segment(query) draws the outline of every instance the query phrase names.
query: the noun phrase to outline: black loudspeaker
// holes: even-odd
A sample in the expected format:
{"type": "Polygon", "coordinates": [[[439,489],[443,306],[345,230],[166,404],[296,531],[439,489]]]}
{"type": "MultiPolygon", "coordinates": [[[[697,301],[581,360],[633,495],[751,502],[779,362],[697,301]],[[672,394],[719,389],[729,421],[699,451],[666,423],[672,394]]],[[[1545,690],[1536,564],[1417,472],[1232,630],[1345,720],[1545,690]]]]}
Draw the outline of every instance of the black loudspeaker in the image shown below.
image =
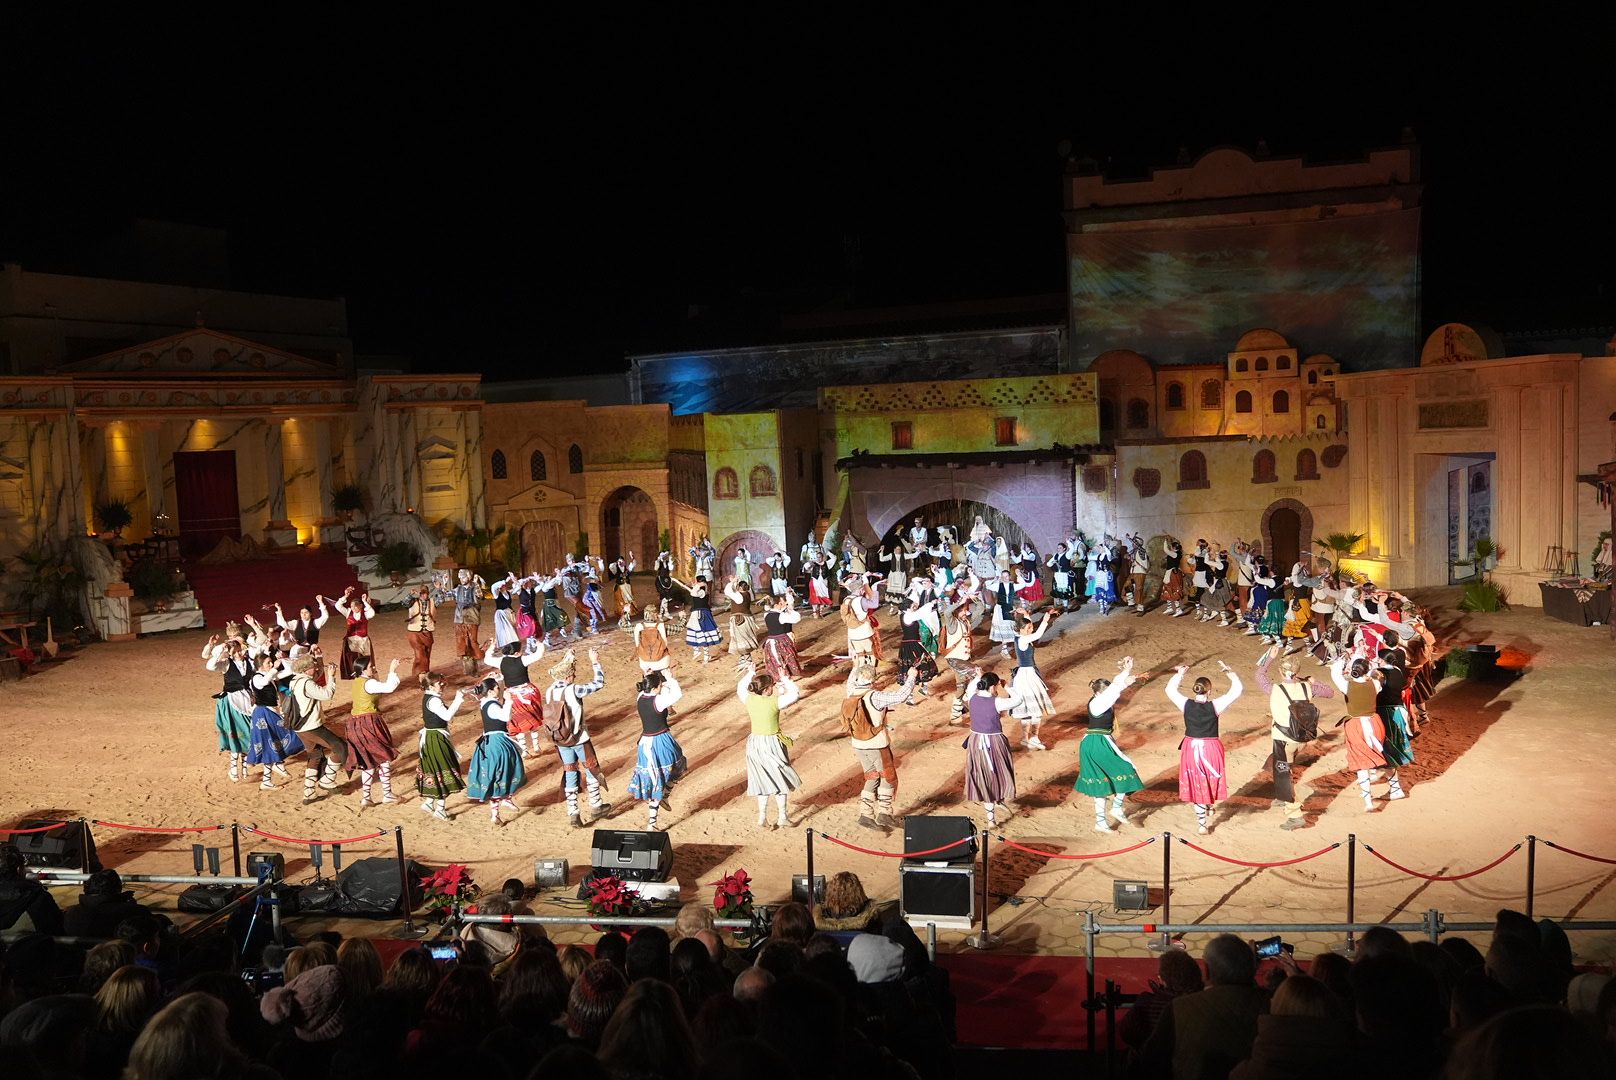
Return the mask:
{"type": "Polygon", "coordinates": [[[1144,881],[1114,880],[1113,885],[1114,907],[1120,911],[1146,911],[1151,909],[1148,884],[1144,881]]]}
{"type": "Polygon", "coordinates": [[[947,920],[956,925],[967,925],[974,921],[976,893],[974,882],[974,865],[945,867],[900,866],[900,896],[902,913],[906,918],[947,920]]]}
{"type": "MultiPolygon", "coordinates": [[[[379,917],[404,915],[398,860],[372,857],[353,862],[341,872],[336,885],[338,911],[345,915],[379,917]]],[[[420,882],[429,872],[414,862],[406,862],[406,876],[409,883],[408,910],[414,910],[422,901],[423,896],[420,882]]]]}
{"type": "MultiPolygon", "coordinates": [[[[808,875],[792,875],[792,901],[806,905],[808,902],[808,875]]],[[[813,883],[814,902],[819,905],[823,905],[825,898],[826,878],[822,875],[814,875],[813,883]]]]}
{"type": "Polygon", "coordinates": [[[279,851],[263,852],[262,850],[248,853],[245,864],[247,877],[259,877],[260,867],[267,867],[271,878],[275,880],[282,880],[285,876],[285,858],[279,851]]]}
{"type": "Polygon", "coordinates": [[[668,879],[672,872],[673,856],[670,839],[665,832],[594,830],[591,856],[593,869],[598,873],[612,874],[626,881],[662,882],[668,879]]]}
{"type": "Polygon", "coordinates": [[[903,866],[946,863],[950,865],[967,864],[973,860],[977,852],[976,830],[972,819],[961,816],[909,816],[904,818],[904,851],[903,866]],[[927,855],[911,857],[908,852],[930,852],[951,844],[955,846],[927,855]]]}
{"type": "MultiPolygon", "coordinates": [[[[54,825],[49,831],[14,835],[13,840],[27,866],[76,870],[83,866],[84,845],[88,831],[78,822],[53,822],[46,819],[21,822],[16,828],[31,829],[54,825]]],[[[88,837],[88,869],[92,872],[100,870],[102,866],[97,856],[93,837],[88,837]]]]}
{"type": "Polygon", "coordinates": [[[185,889],[178,898],[177,903],[178,908],[181,912],[204,914],[215,912],[234,903],[248,890],[241,886],[205,884],[196,884],[185,889]]]}
{"type": "Polygon", "coordinates": [[[535,861],[534,878],[535,887],[539,889],[566,887],[571,869],[567,859],[540,859],[535,861]]]}

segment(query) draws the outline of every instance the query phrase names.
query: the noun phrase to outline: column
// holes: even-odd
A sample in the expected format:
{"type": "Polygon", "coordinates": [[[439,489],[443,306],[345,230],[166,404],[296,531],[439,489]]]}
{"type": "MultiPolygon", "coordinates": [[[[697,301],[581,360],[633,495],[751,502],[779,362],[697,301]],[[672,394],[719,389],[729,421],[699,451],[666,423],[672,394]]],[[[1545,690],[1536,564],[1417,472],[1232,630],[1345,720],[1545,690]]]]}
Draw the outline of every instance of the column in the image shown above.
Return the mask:
{"type": "Polygon", "coordinates": [[[314,523],[312,541],[316,546],[341,545],[345,542],[345,525],[336,515],[333,505],[333,494],[335,483],[335,461],[332,448],[332,422],[328,419],[311,420],[313,449],[316,461],[316,480],[318,487],[318,517],[314,523]]]}
{"type": "Polygon", "coordinates": [[[488,525],[488,516],[481,456],[481,420],[480,409],[468,409],[460,413],[461,423],[461,454],[466,484],[464,489],[467,493],[467,513],[472,530],[484,528],[488,525]]]}
{"type": "Polygon", "coordinates": [[[153,531],[157,529],[158,517],[169,514],[168,531],[173,532],[172,515],[168,512],[164,482],[160,441],[162,426],[161,421],[142,421],[139,425],[141,448],[142,473],[153,531]]]}
{"type": "Polygon", "coordinates": [[[87,501],[88,519],[91,526],[100,529],[94,518],[94,508],[107,497],[105,425],[100,422],[90,422],[81,426],[82,456],[86,469],[85,497],[87,501]]]}
{"type": "Polygon", "coordinates": [[[287,517],[288,511],[286,498],[282,418],[272,417],[264,420],[265,430],[264,438],[265,472],[268,503],[268,521],[265,527],[265,543],[279,547],[296,547],[297,534],[287,517]]]}
{"type": "Polygon", "coordinates": [[[416,411],[412,407],[400,411],[397,445],[397,471],[403,482],[403,495],[406,508],[419,513],[422,487],[419,466],[419,450],[416,411]]]}

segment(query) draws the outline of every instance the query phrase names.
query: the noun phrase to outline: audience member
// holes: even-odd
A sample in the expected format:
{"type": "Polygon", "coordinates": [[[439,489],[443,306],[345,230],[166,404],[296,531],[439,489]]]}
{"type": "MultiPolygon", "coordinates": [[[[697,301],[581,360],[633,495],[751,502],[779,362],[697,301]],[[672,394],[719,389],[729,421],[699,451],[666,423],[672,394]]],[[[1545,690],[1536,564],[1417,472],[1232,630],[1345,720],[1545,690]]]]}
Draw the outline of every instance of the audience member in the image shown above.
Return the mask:
{"type": "Polygon", "coordinates": [[[1355,1023],[1351,983],[1350,978],[1352,963],[1345,955],[1333,952],[1325,952],[1315,956],[1309,967],[1308,974],[1329,989],[1341,1005],[1343,1017],[1350,1023],[1355,1023]]]}
{"type": "Polygon", "coordinates": [[[105,981],[95,996],[96,1013],[88,1033],[83,1073],[87,1080],[117,1080],[122,1074],[135,1041],[162,1002],[160,983],[154,972],[131,964],[116,971],[105,981]]]}
{"type": "Polygon", "coordinates": [[[609,962],[597,960],[589,966],[574,984],[570,992],[565,1017],[565,1027],[570,1037],[593,1050],[597,1047],[607,1023],[629,989],[627,979],[619,968],[609,962]]]}
{"type": "Polygon", "coordinates": [[[1355,963],[1365,960],[1385,956],[1397,956],[1403,958],[1411,958],[1410,942],[1399,933],[1385,926],[1374,926],[1359,936],[1353,958],[1355,963]]]}
{"type": "Polygon", "coordinates": [[[1362,1070],[1362,1063],[1357,1060],[1355,1032],[1343,1015],[1342,1004],[1323,983],[1307,975],[1290,974],[1272,995],[1269,1012],[1258,1017],[1257,1032],[1249,1058],[1229,1071],[1230,1080],[1284,1080],[1305,1075],[1310,1080],[1348,1080],[1362,1070]]]}
{"type": "Polygon", "coordinates": [[[682,904],[675,918],[675,924],[672,936],[675,941],[696,936],[700,932],[713,930],[715,922],[714,908],[704,903],[696,902],[682,904]]]}
{"type": "Polygon", "coordinates": [[[1450,1007],[1452,991],[1461,970],[1452,955],[1441,950],[1437,944],[1424,940],[1411,942],[1411,958],[1434,977],[1437,983],[1442,1011],[1445,1015],[1450,1007]]]}
{"type": "Polygon", "coordinates": [[[350,938],[343,941],[336,950],[336,964],[343,971],[347,996],[350,1006],[356,1008],[364,1003],[383,984],[384,972],[380,956],[371,940],[364,938],[350,938]]]}
{"type": "Polygon", "coordinates": [[[1606,1080],[1616,1073],[1616,1063],[1609,1046],[1564,1009],[1546,1005],[1533,1005],[1503,1011],[1460,1039],[1452,1051],[1444,1075],[1452,1080],[1606,1080]]]}
{"type": "Polygon", "coordinates": [[[1132,1006],[1120,1015],[1117,1034],[1124,1044],[1135,1049],[1143,1047],[1171,1001],[1185,994],[1197,992],[1204,988],[1201,970],[1197,962],[1182,949],[1166,949],[1159,958],[1157,976],[1149,982],[1147,989],[1138,994],[1132,1006]]]}
{"type": "Polygon", "coordinates": [[[77,903],[63,912],[63,932],[70,936],[97,938],[111,938],[115,936],[118,924],[127,918],[148,914],[147,909],[134,900],[133,893],[124,890],[121,876],[114,869],[103,869],[93,873],[84,881],[81,896],[77,903]]]}
{"type": "Polygon", "coordinates": [[[1440,1069],[1442,1060],[1442,1037],[1447,1018],[1441,1009],[1440,994],[1435,978],[1410,957],[1392,954],[1362,959],[1353,966],[1352,981],[1358,1028],[1366,1058],[1371,1061],[1378,1080],[1399,1080],[1431,1077],[1440,1069]]]}
{"type": "Polygon", "coordinates": [[[321,941],[312,942],[293,948],[287,955],[284,970],[284,981],[288,984],[313,968],[324,966],[333,966],[337,964],[336,949],[328,943],[321,941]]]}
{"type": "Polygon", "coordinates": [[[1223,933],[1208,943],[1204,956],[1209,986],[1202,990],[1177,996],[1168,1005],[1140,1054],[1140,1075],[1222,1080],[1235,1065],[1246,1058],[1256,1035],[1258,1018],[1268,1010],[1268,996],[1255,983],[1257,963],[1253,948],[1239,937],[1223,933]]]}
{"type": "Polygon", "coordinates": [[[54,899],[42,885],[24,876],[26,863],[15,843],[0,843],[0,931],[37,932],[54,935],[63,933],[62,914],[54,899]]]}
{"type": "Polygon", "coordinates": [[[774,912],[770,933],[770,940],[791,942],[799,947],[804,947],[815,930],[814,920],[805,905],[795,902],[790,902],[783,905],[774,912]]]}
{"type": "Polygon", "coordinates": [[[37,997],[13,1008],[0,1022],[0,1055],[10,1058],[15,1051],[29,1051],[43,1073],[51,1077],[75,1077],[82,1074],[88,1047],[87,1035],[95,1020],[97,1009],[95,999],[83,994],[57,994],[37,997]]]}
{"type": "Polygon", "coordinates": [[[734,1039],[751,1037],[754,1029],[750,1009],[746,1004],[729,995],[718,995],[707,999],[691,1022],[692,1032],[698,1046],[704,1048],[712,1048],[734,1039]]]}
{"type": "Polygon", "coordinates": [[[1481,969],[1464,971],[1456,981],[1450,998],[1449,1019],[1449,1033],[1458,1036],[1473,1030],[1513,1005],[1510,993],[1481,969]]]}
{"type": "Polygon", "coordinates": [[[602,1033],[599,1049],[599,1059],[609,1073],[623,1080],[640,1077],[662,1080],[694,1080],[698,1061],[694,1040],[676,994],[663,980],[646,977],[634,982],[602,1033]]]}
{"type": "Polygon", "coordinates": [[[628,938],[616,931],[606,931],[597,939],[593,952],[596,961],[605,961],[611,963],[621,972],[626,972],[626,955],[628,938]]]}
{"type": "Polygon", "coordinates": [[[1510,932],[1501,932],[1496,934],[1486,953],[1484,972],[1508,991],[1518,1004],[1541,1002],[1548,1000],[1545,987],[1549,980],[1540,945],[1535,937],[1525,938],[1510,932]]]}
{"type": "Polygon", "coordinates": [[[178,997],[158,1012],[146,1025],[132,1047],[123,1080],[278,1080],[273,1069],[249,1061],[231,1040],[226,1027],[227,1008],[219,999],[203,993],[187,993],[178,997]]]}
{"type": "Polygon", "coordinates": [[[1461,937],[1445,936],[1439,944],[1439,948],[1453,956],[1461,971],[1482,970],[1485,961],[1482,952],[1469,940],[1461,937]]]}
{"type": "MultiPolygon", "coordinates": [[[[264,1061],[283,1076],[309,1077],[324,1076],[328,1073],[349,1019],[349,1012],[343,973],[334,963],[315,965],[291,977],[285,986],[269,990],[261,999],[260,1010],[265,1020],[275,1028],[275,1039],[264,1061]]],[[[288,962],[288,975],[300,949],[321,949],[333,952],[328,944],[321,943],[294,950],[288,962]]]]}
{"type": "Polygon", "coordinates": [[[775,982],[775,977],[767,968],[753,967],[747,969],[737,976],[732,986],[732,995],[735,1000],[743,1003],[755,1005],[775,982]]]}
{"type": "Polygon", "coordinates": [[[804,958],[802,946],[794,942],[778,939],[773,939],[766,942],[757,955],[754,966],[767,970],[778,979],[794,974],[801,968],[804,958]]]}
{"type": "Polygon", "coordinates": [[[625,972],[631,984],[643,979],[652,978],[667,982],[671,980],[670,957],[670,938],[665,930],[656,926],[640,927],[630,939],[625,952],[625,972]]]}
{"type": "Polygon", "coordinates": [[[110,976],[120,968],[134,964],[135,954],[133,947],[121,940],[110,940],[96,945],[86,953],[79,985],[80,992],[94,995],[110,976]]]}
{"type": "Polygon", "coordinates": [[[566,977],[569,987],[593,960],[588,951],[577,945],[567,945],[558,952],[557,957],[562,973],[566,977]]]}

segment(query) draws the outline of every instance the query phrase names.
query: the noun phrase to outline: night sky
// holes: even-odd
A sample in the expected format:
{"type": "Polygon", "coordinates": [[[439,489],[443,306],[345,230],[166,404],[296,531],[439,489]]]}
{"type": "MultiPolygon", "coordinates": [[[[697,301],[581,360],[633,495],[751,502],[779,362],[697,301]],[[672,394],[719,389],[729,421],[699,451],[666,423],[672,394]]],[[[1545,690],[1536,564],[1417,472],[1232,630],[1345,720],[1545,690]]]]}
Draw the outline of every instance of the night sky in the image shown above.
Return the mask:
{"type": "Polygon", "coordinates": [[[1424,325],[1471,319],[1503,330],[1616,324],[1616,213],[1610,187],[1616,79],[1594,47],[1612,38],[1605,26],[1478,27],[1465,38],[1386,27],[1332,32],[1328,46],[1209,25],[1174,27],[1031,18],[965,22],[945,8],[936,25],[754,23],[752,14],[656,24],[639,15],[585,26],[546,22],[404,27],[321,21],[266,28],[36,26],[18,34],[7,80],[0,255],[35,269],[74,272],[92,264],[99,243],[136,215],[228,227],[233,286],[250,290],[347,297],[357,353],[409,355],[418,369],[482,371],[491,379],[622,370],[624,353],[750,342],[775,335],[779,315],[847,298],[864,307],[1065,291],[1060,141],[1124,177],[1224,143],[1329,161],[1394,143],[1408,124],[1422,143],[1424,325]]]}

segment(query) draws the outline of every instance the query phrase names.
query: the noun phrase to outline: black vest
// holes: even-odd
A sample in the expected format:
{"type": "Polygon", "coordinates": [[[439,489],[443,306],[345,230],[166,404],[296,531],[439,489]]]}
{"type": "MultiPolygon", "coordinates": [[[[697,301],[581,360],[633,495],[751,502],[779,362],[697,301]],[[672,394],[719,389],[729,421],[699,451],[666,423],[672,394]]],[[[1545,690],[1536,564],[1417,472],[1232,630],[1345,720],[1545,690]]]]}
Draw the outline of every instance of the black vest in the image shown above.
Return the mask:
{"type": "Polygon", "coordinates": [[[232,692],[246,690],[248,686],[248,676],[242,672],[239,662],[235,660],[228,660],[223,673],[223,692],[227,694],[232,692]]]}
{"type": "Polygon", "coordinates": [[[1214,704],[1210,701],[1202,701],[1191,699],[1184,705],[1185,729],[1185,736],[1192,738],[1214,738],[1219,736],[1219,718],[1214,704]]]}
{"type": "Polygon", "coordinates": [[[902,621],[900,640],[904,642],[921,643],[920,624],[918,619],[913,622],[902,621]]]}
{"type": "Polygon", "coordinates": [[[509,610],[512,605],[508,590],[495,595],[494,600],[494,606],[496,611],[501,610],[509,610]]]}
{"type": "Polygon", "coordinates": [[[788,632],[787,626],[781,622],[780,613],[773,610],[765,612],[764,619],[766,636],[777,636],[788,632]]]}
{"type": "Polygon", "coordinates": [[[1114,706],[1097,715],[1090,710],[1087,715],[1088,730],[1093,731],[1109,733],[1113,730],[1114,724],[1115,711],[1114,706]]]}
{"type": "Polygon", "coordinates": [[[668,727],[666,710],[658,710],[655,704],[655,695],[642,695],[637,699],[637,709],[642,725],[642,735],[652,735],[664,731],[668,727]]]}
{"type": "Polygon", "coordinates": [[[312,621],[305,623],[301,618],[294,621],[291,628],[294,640],[299,644],[305,646],[317,644],[319,640],[319,629],[312,621]]]}
{"type": "Polygon", "coordinates": [[[447,730],[448,726],[447,722],[431,710],[429,706],[433,696],[423,694],[423,727],[428,729],[447,730]]]}
{"type": "Polygon", "coordinates": [[[278,692],[274,682],[270,681],[265,687],[252,686],[252,694],[254,705],[267,707],[273,709],[278,708],[278,692]]]}
{"type": "Polygon", "coordinates": [[[483,703],[480,707],[482,719],[482,730],[485,734],[495,732],[504,732],[507,728],[507,722],[493,718],[489,713],[489,706],[498,704],[497,700],[490,700],[483,703]]]}
{"type": "Polygon", "coordinates": [[[517,656],[505,656],[500,661],[500,670],[502,678],[508,688],[524,685],[530,682],[527,665],[517,656]]]}

